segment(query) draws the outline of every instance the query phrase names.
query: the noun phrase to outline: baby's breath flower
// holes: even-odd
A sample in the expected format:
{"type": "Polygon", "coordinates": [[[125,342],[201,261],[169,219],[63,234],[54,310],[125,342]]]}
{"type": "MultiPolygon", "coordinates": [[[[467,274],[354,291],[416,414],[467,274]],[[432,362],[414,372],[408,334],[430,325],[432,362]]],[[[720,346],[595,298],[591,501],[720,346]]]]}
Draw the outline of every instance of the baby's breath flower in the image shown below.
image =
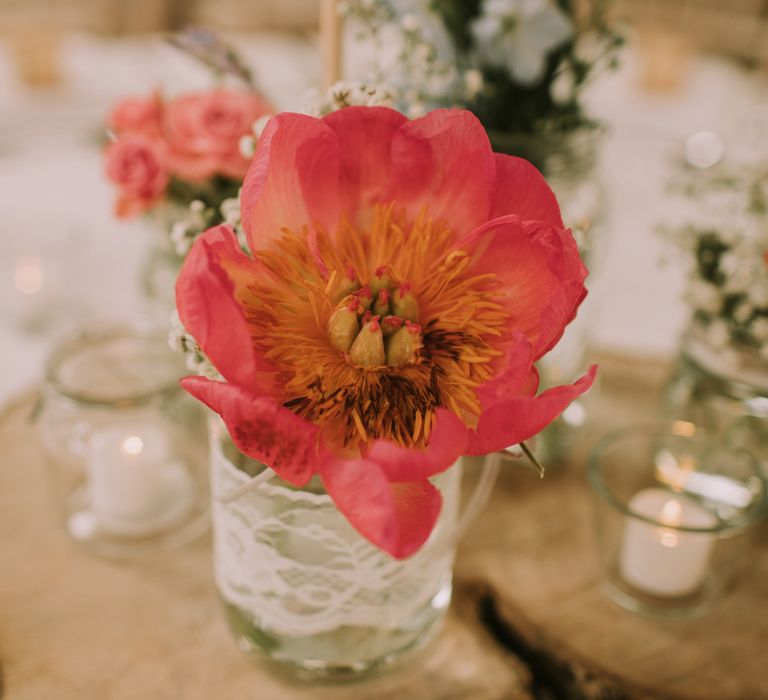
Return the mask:
{"type": "Polygon", "coordinates": [[[221,379],[220,375],[207,358],[193,337],[188,334],[181,321],[178,312],[174,311],[171,315],[170,319],[169,344],[172,350],[185,354],[185,362],[189,370],[199,375],[214,379],[221,379]]]}
{"type": "Polygon", "coordinates": [[[718,314],[722,306],[722,296],[718,288],[714,285],[695,276],[689,280],[685,295],[686,300],[695,308],[706,312],[710,314],[718,314]]]}
{"type": "Polygon", "coordinates": [[[409,105],[407,114],[409,118],[413,119],[418,118],[423,116],[428,112],[427,107],[424,103],[420,102],[414,102],[409,105]]]}
{"type": "Polygon", "coordinates": [[[252,130],[253,133],[256,138],[260,137],[269,122],[272,118],[272,115],[264,115],[260,117],[253,123],[252,130]]]}
{"type": "Polygon", "coordinates": [[[748,293],[751,285],[752,279],[751,272],[747,266],[740,265],[734,268],[733,272],[727,274],[723,287],[724,291],[735,294],[748,293]]]}
{"type": "Polygon", "coordinates": [[[732,316],[735,321],[740,324],[744,324],[748,322],[753,314],[753,307],[749,303],[741,302],[732,310],[732,316]]]}
{"type": "Polygon", "coordinates": [[[324,93],[312,96],[307,111],[314,116],[324,116],[345,107],[358,105],[365,106],[382,106],[395,107],[396,93],[391,87],[380,84],[359,83],[348,81],[340,81],[335,84],[324,93]]]}
{"type": "Polygon", "coordinates": [[[219,220],[217,211],[214,207],[209,207],[201,200],[195,198],[186,209],[180,207],[175,215],[176,219],[170,227],[170,239],[176,253],[182,257],[187,254],[197,237],[213,224],[219,220]]]}
{"type": "Polygon", "coordinates": [[[244,158],[249,159],[253,157],[255,150],[255,138],[250,135],[245,135],[240,138],[238,145],[238,149],[240,153],[244,158]]]}
{"type": "Polygon", "coordinates": [[[257,140],[261,135],[269,122],[273,116],[267,114],[260,117],[253,122],[251,129],[252,133],[241,137],[239,141],[239,150],[243,157],[250,160],[254,154],[257,140]]]}
{"type": "Polygon", "coordinates": [[[588,64],[593,64],[598,61],[605,50],[605,41],[598,35],[596,31],[592,30],[581,33],[574,46],[574,56],[578,61],[588,64]]]}
{"type": "Polygon", "coordinates": [[[188,337],[179,317],[178,313],[175,309],[170,316],[170,328],[168,340],[170,348],[176,352],[187,353],[187,339],[188,337]]]}
{"type": "Polygon", "coordinates": [[[715,319],[707,326],[705,332],[708,343],[714,348],[718,349],[726,347],[730,339],[730,332],[727,323],[721,319],[715,319]]]}
{"type": "Polygon", "coordinates": [[[468,100],[473,100],[482,92],[484,85],[484,79],[481,71],[477,69],[469,69],[464,72],[463,77],[465,86],[466,94],[468,100]]]}
{"type": "Polygon", "coordinates": [[[175,250],[178,255],[183,256],[188,252],[191,246],[191,241],[188,236],[189,224],[185,221],[177,221],[173,223],[171,230],[171,240],[175,250]]]}
{"type": "Polygon", "coordinates": [[[234,226],[240,224],[240,201],[239,197],[225,199],[222,203],[220,209],[224,220],[226,223],[234,226]]]}
{"type": "Polygon", "coordinates": [[[768,279],[761,278],[754,281],[750,286],[747,293],[750,302],[759,308],[768,309],[768,279]]]}
{"type": "Polygon", "coordinates": [[[550,95],[556,104],[566,104],[574,98],[576,87],[576,78],[573,69],[569,63],[564,62],[560,67],[555,77],[550,86],[550,95]]]}
{"type": "Polygon", "coordinates": [[[768,211],[768,167],[766,161],[733,165],[724,160],[705,169],[691,167],[681,154],[678,167],[670,184],[670,191],[689,200],[690,209],[686,223],[668,228],[666,234],[688,258],[691,268],[691,279],[685,295],[697,318],[709,324],[708,337],[713,344],[727,344],[736,351],[742,345],[764,353],[768,345],[768,270],[763,256],[768,246],[768,227],[765,222],[768,211]]]}
{"type": "Polygon", "coordinates": [[[761,316],[754,320],[751,325],[751,331],[755,338],[760,342],[768,341],[768,317],[761,316]]]}
{"type": "Polygon", "coordinates": [[[400,19],[400,23],[403,29],[408,32],[416,32],[421,27],[421,23],[419,19],[415,14],[410,13],[405,15],[400,19]]]}

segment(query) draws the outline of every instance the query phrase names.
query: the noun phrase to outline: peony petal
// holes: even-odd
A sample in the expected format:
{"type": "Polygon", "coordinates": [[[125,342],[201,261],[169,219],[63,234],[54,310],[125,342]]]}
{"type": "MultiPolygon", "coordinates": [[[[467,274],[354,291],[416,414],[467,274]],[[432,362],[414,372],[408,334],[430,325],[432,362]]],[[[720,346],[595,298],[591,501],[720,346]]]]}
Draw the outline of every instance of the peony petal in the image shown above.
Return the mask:
{"type": "Polygon", "coordinates": [[[229,226],[218,226],[207,231],[196,241],[185,260],[176,283],[176,300],[180,318],[185,328],[196,340],[208,358],[227,380],[256,390],[256,384],[261,384],[260,392],[270,393],[263,380],[259,381],[260,373],[271,372],[272,366],[256,353],[241,303],[242,297],[248,294],[247,283],[260,274],[259,265],[240,250],[234,233],[229,226]]]}
{"type": "Polygon", "coordinates": [[[370,223],[370,214],[375,204],[389,204],[392,196],[392,165],[391,160],[392,140],[396,131],[408,121],[404,115],[392,109],[381,107],[360,107],[352,106],[332,113],[323,118],[323,122],[335,132],[339,141],[340,169],[340,188],[344,211],[353,222],[365,229],[370,223]]]}
{"type": "Polygon", "coordinates": [[[566,326],[574,317],[579,305],[586,295],[584,280],[587,274],[570,231],[536,222],[521,222],[517,216],[505,216],[491,221],[474,231],[457,245],[472,255],[471,272],[475,274],[493,273],[503,287],[505,298],[505,307],[509,314],[509,329],[511,333],[522,332],[533,345],[535,360],[540,357],[558,341],[566,326]]]}
{"type": "Polygon", "coordinates": [[[589,389],[593,382],[597,368],[593,365],[589,371],[572,385],[560,386],[549,389],[537,397],[521,396],[500,400],[484,409],[480,417],[476,430],[470,432],[468,455],[482,455],[497,451],[519,443],[532,437],[542,430],[550,423],[575,399],[589,389]]]}
{"type": "Polygon", "coordinates": [[[440,408],[436,413],[435,423],[430,438],[428,447],[421,449],[410,449],[385,440],[376,440],[366,454],[366,459],[377,463],[383,470],[388,480],[400,482],[421,480],[446,470],[456,462],[463,453],[467,443],[467,430],[463,422],[448,410],[440,408]]]}
{"type": "Polygon", "coordinates": [[[284,113],[271,119],[258,141],[255,155],[244,181],[241,196],[242,221],[252,250],[266,249],[285,227],[299,233],[303,227],[318,225],[329,232],[335,230],[340,215],[339,181],[339,146],[337,134],[320,120],[305,115],[284,113]]]}
{"type": "Polygon", "coordinates": [[[562,228],[563,224],[557,199],[541,173],[530,163],[522,158],[501,154],[495,154],[497,178],[490,218],[492,219],[511,214],[518,216],[521,221],[536,220],[552,226],[562,228]]]}
{"type": "Polygon", "coordinates": [[[478,388],[478,397],[483,407],[487,407],[501,400],[522,395],[527,396],[534,395],[538,387],[538,373],[533,364],[533,349],[530,343],[523,334],[517,332],[506,346],[502,369],[494,377],[478,388]]]}
{"type": "Polygon", "coordinates": [[[268,398],[256,397],[241,387],[200,377],[186,377],[181,380],[182,387],[221,416],[235,445],[246,455],[271,467],[280,478],[296,486],[304,486],[319,469],[322,458],[320,454],[319,431],[317,427],[268,398]]]}
{"type": "Polygon", "coordinates": [[[566,327],[575,317],[579,307],[588,294],[584,282],[588,272],[581,258],[575,241],[569,229],[556,229],[529,223],[529,232],[543,241],[556,241],[555,245],[559,245],[563,255],[556,260],[559,265],[553,267],[564,282],[554,296],[549,306],[542,316],[542,331],[536,349],[537,359],[545,354],[560,340],[566,327]]]}
{"type": "Polygon", "coordinates": [[[424,206],[428,206],[430,216],[442,220],[455,231],[458,237],[463,237],[489,218],[496,178],[494,157],[486,132],[477,118],[466,110],[434,110],[424,117],[404,124],[393,137],[392,152],[394,186],[392,199],[405,206],[410,218],[414,218],[424,206]]]}
{"type": "Polygon", "coordinates": [[[375,545],[398,559],[404,559],[417,551],[428,538],[434,527],[441,509],[442,498],[438,490],[426,480],[410,483],[390,483],[379,465],[367,459],[334,460],[323,465],[322,476],[325,487],[339,509],[358,532],[375,545]]]}

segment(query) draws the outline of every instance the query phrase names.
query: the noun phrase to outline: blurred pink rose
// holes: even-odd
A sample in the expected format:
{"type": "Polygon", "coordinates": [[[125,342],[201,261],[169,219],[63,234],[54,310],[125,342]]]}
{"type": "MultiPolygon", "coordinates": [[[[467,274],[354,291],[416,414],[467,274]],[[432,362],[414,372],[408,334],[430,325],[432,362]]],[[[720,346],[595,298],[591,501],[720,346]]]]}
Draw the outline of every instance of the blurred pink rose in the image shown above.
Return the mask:
{"type": "Polygon", "coordinates": [[[223,89],[205,93],[196,93],[182,96],[170,102],[167,108],[164,121],[165,134],[169,147],[169,156],[171,168],[180,178],[192,181],[201,181],[218,174],[237,179],[243,178],[248,169],[249,160],[243,157],[239,149],[239,143],[242,136],[251,134],[253,122],[261,116],[272,112],[271,106],[262,98],[250,92],[241,92],[223,89]]]}
{"type": "Polygon", "coordinates": [[[147,98],[127,98],[119,102],[112,110],[108,118],[109,127],[118,134],[127,133],[138,133],[150,136],[159,136],[161,131],[163,103],[160,93],[156,92],[147,98]]]}
{"type": "Polygon", "coordinates": [[[165,145],[161,142],[140,134],[127,133],[106,147],[105,155],[106,171],[108,178],[118,186],[119,192],[116,204],[116,215],[121,218],[130,218],[142,213],[148,209],[164,194],[169,178],[169,174],[166,166],[167,156],[165,145]]]}

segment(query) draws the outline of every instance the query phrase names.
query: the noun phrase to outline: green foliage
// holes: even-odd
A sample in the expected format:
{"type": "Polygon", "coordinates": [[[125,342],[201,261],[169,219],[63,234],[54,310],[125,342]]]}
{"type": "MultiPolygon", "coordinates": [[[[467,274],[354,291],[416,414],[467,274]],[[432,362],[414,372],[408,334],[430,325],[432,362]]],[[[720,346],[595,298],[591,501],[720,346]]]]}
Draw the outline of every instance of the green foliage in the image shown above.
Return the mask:
{"type": "Polygon", "coordinates": [[[479,16],[482,0],[431,0],[430,10],[440,17],[458,52],[462,53],[472,50],[473,40],[470,31],[471,21],[479,16]]]}
{"type": "Polygon", "coordinates": [[[587,121],[578,102],[575,98],[563,104],[555,103],[551,95],[550,86],[554,78],[557,67],[563,55],[567,53],[566,48],[550,53],[544,79],[539,83],[531,86],[518,84],[511,80],[503,68],[485,67],[482,72],[486,87],[474,100],[468,101],[467,106],[481,121],[488,131],[523,133],[540,133],[546,130],[568,131],[585,125],[587,121]]]}
{"type": "Polygon", "coordinates": [[[751,348],[768,357],[768,304],[766,300],[765,285],[768,278],[764,257],[768,251],[768,229],[764,226],[768,210],[768,171],[764,162],[736,166],[722,162],[704,169],[693,167],[681,157],[669,187],[671,193],[695,203],[696,222],[660,228],[660,232],[690,256],[692,265],[686,294],[696,320],[705,328],[719,326],[716,336],[722,336],[722,328],[726,329],[729,343],[737,347],[751,348]]]}
{"type": "Polygon", "coordinates": [[[725,281],[724,275],[720,269],[720,261],[723,255],[730,247],[722,241],[716,232],[712,231],[710,232],[701,232],[697,241],[694,252],[699,276],[703,279],[717,285],[721,285],[725,281]]]}
{"type": "Polygon", "coordinates": [[[572,38],[548,53],[544,75],[536,84],[528,85],[517,83],[505,67],[495,67],[482,62],[471,30],[472,22],[482,14],[483,0],[429,0],[428,9],[444,26],[452,42],[459,75],[470,69],[479,70],[483,77],[484,86],[480,93],[469,97],[462,94],[446,95],[443,104],[459,104],[473,111],[489,132],[500,132],[526,134],[540,134],[544,132],[563,132],[596,125],[584,113],[581,102],[581,90],[602,70],[614,70],[618,65],[618,50],[623,43],[623,37],[610,26],[606,12],[611,0],[592,0],[589,15],[585,23],[578,27],[573,0],[557,0],[557,6],[574,24],[574,34],[572,38]],[[562,72],[567,72],[574,86],[571,98],[554,100],[551,88],[562,72]],[[585,59],[578,49],[579,42],[586,34],[599,48],[597,55],[585,59]]]}
{"type": "Polygon", "coordinates": [[[208,223],[209,227],[223,222],[219,212],[221,204],[224,200],[237,197],[241,183],[237,181],[217,174],[203,183],[193,183],[173,177],[168,184],[167,195],[169,200],[186,208],[194,200],[202,201],[206,210],[213,210],[216,214],[216,218],[208,223]]]}

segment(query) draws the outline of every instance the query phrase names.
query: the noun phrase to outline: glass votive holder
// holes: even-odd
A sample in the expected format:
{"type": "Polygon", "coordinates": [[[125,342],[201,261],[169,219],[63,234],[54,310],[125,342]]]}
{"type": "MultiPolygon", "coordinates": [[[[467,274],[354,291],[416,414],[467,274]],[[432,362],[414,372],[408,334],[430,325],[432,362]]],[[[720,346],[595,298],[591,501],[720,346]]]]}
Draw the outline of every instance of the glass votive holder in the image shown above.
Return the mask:
{"type": "Polygon", "coordinates": [[[37,430],[50,465],[54,494],[66,530],[71,537],[102,555],[121,557],[153,549],[178,546],[200,536],[208,528],[207,445],[204,411],[179,387],[179,378],[185,373],[183,359],[171,350],[167,341],[167,331],[148,322],[133,321],[92,326],[66,339],[54,349],[47,364],[46,378],[36,416],[37,430]]]}
{"type": "Polygon", "coordinates": [[[723,446],[689,422],[676,422],[628,428],[607,436],[596,446],[588,462],[589,480],[596,496],[596,533],[602,569],[601,589],[609,598],[632,611],[658,616],[693,616],[705,612],[732,582],[741,566],[748,563],[749,538],[741,536],[766,510],[766,484],[756,459],[748,452],[723,446]]]}

